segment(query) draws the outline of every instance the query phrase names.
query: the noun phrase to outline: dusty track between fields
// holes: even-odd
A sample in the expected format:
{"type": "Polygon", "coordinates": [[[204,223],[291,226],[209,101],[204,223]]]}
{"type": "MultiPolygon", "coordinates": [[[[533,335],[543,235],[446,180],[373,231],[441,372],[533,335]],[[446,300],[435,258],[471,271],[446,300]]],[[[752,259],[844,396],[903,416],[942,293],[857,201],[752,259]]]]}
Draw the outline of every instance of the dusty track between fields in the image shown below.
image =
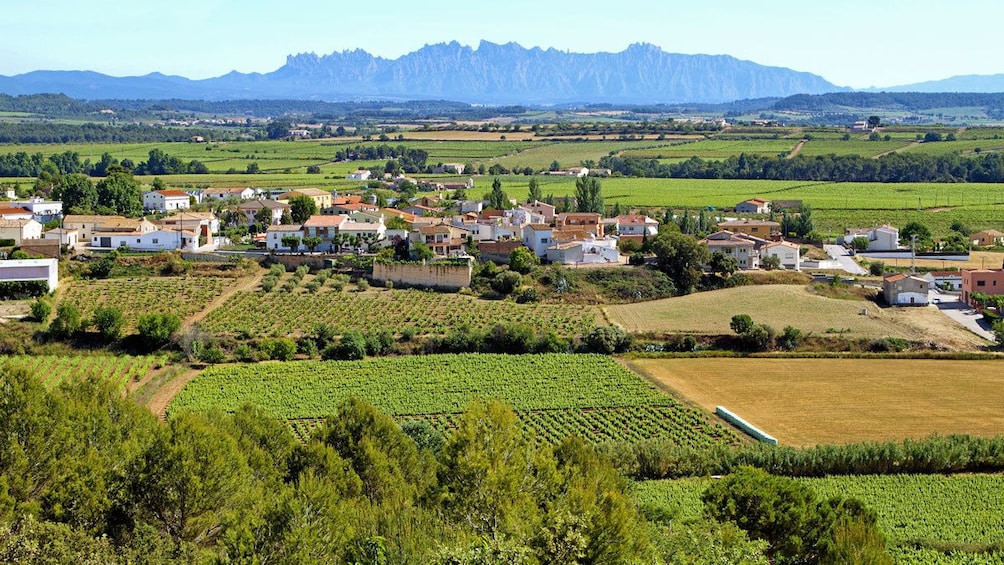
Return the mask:
{"type": "Polygon", "coordinates": [[[806,141],[803,139],[798,142],[792,149],[786,157],[786,159],[792,159],[798,155],[801,151],[806,141]]]}
{"type": "Polygon", "coordinates": [[[197,369],[188,369],[183,372],[177,374],[171,379],[159,387],[146,404],[147,408],[157,416],[163,420],[166,415],[166,411],[171,401],[185,385],[197,376],[200,371],[197,369]]]}
{"type": "Polygon", "coordinates": [[[221,306],[228,299],[238,291],[248,291],[254,289],[268,271],[262,270],[256,274],[244,277],[235,284],[225,290],[218,296],[208,303],[205,308],[195,314],[184,321],[182,329],[186,329],[205,318],[209,312],[221,306]]]}
{"type": "Polygon", "coordinates": [[[788,445],[805,445],[897,440],[955,433],[991,436],[1004,432],[1004,413],[1000,392],[1004,386],[1004,361],[909,360],[901,359],[837,359],[688,358],[684,359],[638,359],[631,361],[649,378],[689,402],[709,411],[721,404],[788,445]]]}

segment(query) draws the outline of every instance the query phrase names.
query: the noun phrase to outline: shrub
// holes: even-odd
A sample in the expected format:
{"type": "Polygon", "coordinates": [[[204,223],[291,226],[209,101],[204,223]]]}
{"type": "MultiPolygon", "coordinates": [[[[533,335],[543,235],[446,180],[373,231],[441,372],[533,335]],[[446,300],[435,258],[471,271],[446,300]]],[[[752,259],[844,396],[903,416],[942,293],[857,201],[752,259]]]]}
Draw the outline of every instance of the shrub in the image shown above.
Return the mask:
{"type": "Polygon", "coordinates": [[[215,364],[222,363],[225,359],[225,354],[221,348],[215,344],[214,344],[209,347],[204,349],[198,358],[201,362],[209,364],[215,364]]]}
{"type": "Polygon", "coordinates": [[[631,254],[629,258],[629,264],[636,266],[645,265],[645,255],[639,252],[631,254]]]}
{"type": "Polygon", "coordinates": [[[123,316],[121,311],[113,307],[99,307],[94,310],[92,317],[92,323],[105,341],[110,342],[117,340],[121,335],[123,324],[123,316]]]}
{"type": "Polygon", "coordinates": [[[540,299],[540,295],[536,288],[530,287],[524,287],[516,297],[516,302],[521,304],[532,303],[537,303],[540,299]]]}
{"type": "Polygon", "coordinates": [[[82,323],[82,319],[80,311],[76,306],[65,302],[58,307],[56,317],[50,326],[49,333],[55,337],[64,339],[70,337],[75,333],[80,330],[82,323]]]}
{"type": "Polygon", "coordinates": [[[873,276],[882,276],[885,271],[885,263],[881,261],[874,261],[869,266],[869,273],[873,276]]]}
{"type": "Polygon", "coordinates": [[[621,328],[612,326],[602,326],[592,329],[583,339],[583,344],[587,351],[604,354],[610,354],[627,351],[630,347],[632,341],[631,336],[626,333],[621,328]]]}
{"type": "Polygon", "coordinates": [[[506,271],[500,273],[493,278],[490,285],[493,290],[503,295],[509,295],[521,286],[522,278],[519,273],[511,271],[506,271]]]}
{"type": "Polygon", "coordinates": [[[539,257],[531,250],[525,246],[514,249],[509,255],[509,265],[511,270],[523,274],[527,274],[531,272],[536,265],[539,265],[540,261],[539,257]]]}
{"type": "Polygon", "coordinates": [[[366,354],[366,339],[360,332],[353,330],[345,332],[337,344],[328,345],[322,352],[322,359],[327,360],[354,360],[363,359],[366,354]]]}
{"type": "Polygon", "coordinates": [[[49,302],[41,299],[36,299],[31,305],[31,316],[36,322],[43,323],[47,322],[52,312],[52,307],[49,302]]]}
{"type": "Polygon", "coordinates": [[[277,284],[278,278],[272,275],[269,275],[262,278],[261,285],[264,292],[271,292],[277,284]]]}
{"type": "Polygon", "coordinates": [[[738,314],[733,316],[730,323],[730,327],[733,331],[741,336],[745,335],[750,332],[754,325],[751,317],[747,314],[738,314]]]}
{"type": "Polygon", "coordinates": [[[177,332],[181,325],[181,321],[175,314],[164,314],[154,313],[146,315],[140,317],[137,323],[137,331],[141,338],[148,347],[153,348],[159,347],[167,343],[175,332],[177,332]]]}
{"type": "Polygon", "coordinates": [[[783,348],[789,350],[793,350],[797,348],[802,338],[802,331],[792,326],[788,325],[784,329],[782,334],[779,339],[780,345],[783,348]]]}

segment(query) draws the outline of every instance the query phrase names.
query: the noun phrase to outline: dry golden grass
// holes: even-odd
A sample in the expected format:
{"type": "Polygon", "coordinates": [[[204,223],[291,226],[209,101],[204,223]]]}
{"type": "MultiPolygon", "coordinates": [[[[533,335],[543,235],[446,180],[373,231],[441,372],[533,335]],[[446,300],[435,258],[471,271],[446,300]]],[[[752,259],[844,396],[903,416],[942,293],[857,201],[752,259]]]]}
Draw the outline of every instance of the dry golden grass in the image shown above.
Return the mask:
{"type": "Polygon", "coordinates": [[[808,292],[804,285],[762,285],[739,287],[660,300],[630,304],[609,306],[605,309],[611,321],[632,332],[683,332],[701,334],[731,334],[729,325],[733,315],[747,313],[757,322],[769,325],[780,331],[786,325],[796,326],[805,333],[824,334],[829,330],[851,330],[842,334],[849,338],[897,337],[909,339],[924,339],[922,333],[894,322],[886,309],[882,309],[872,302],[856,300],[839,300],[822,297],[808,292]],[[862,310],[867,310],[868,316],[861,315],[862,310]]]}
{"type": "Polygon", "coordinates": [[[909,360],[889,359],[761,359],[686,358],[634,360],[630,363],[657,383],[709,412],[719,405],[724,406],[787,445],[806,445],[896,440],[925,437],[933,433],[944,434],[960,433],[988,436],[1004,433],[1004,404],[999,393],[1004,387],[1004,361],[909,360]]]}
{"type": "MultiPolygon", "coordinates": [[[[977,251],[973,251],[968,261],[926,260],[916,260],[916,266],[920,267],[943,270],[994,268],[1000,268],[1004,262],[1004,253],[1000,252],[977,251]]],[[[874,261],[883,261],[887,266],[902,267],[910,267],[910,258],[903,259],[874,259],[874,261]]]]}

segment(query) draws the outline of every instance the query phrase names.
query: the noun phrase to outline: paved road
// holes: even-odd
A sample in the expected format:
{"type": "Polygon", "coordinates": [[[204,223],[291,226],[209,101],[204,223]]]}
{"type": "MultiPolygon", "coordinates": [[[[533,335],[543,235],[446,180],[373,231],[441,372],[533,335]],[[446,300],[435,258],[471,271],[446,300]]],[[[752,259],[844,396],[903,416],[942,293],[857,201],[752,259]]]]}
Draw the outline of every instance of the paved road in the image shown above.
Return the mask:
{"type": "Polygon", "coordinates": [[[991,341],[995,340],[994,334],[989,331],[989,325],[981,315],[964,303],[960,302],[957,295],[941,293],[933,289],[929,294],[931,303],[938,307],[939,311],[962,325],[967,329],[979,336],[991,341]]]}
{"type": "Polygon", "coordinates": [[[840,263],[842,269],[851,274],[858,275],[864,275],[868,274],[849,254],[848,250],[842,246],[836,245],[827,245],[822,246],[830,258],[840,263]]]}

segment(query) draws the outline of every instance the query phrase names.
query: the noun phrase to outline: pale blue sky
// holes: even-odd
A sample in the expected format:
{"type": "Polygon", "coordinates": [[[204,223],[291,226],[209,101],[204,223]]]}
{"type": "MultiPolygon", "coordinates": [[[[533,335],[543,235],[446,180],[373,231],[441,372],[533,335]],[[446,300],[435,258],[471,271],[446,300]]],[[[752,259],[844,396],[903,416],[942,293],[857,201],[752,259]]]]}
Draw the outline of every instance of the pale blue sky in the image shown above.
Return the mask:
{"type": "Polygon", "coordinates": [[[964,74],[1004,73],[1004,49],[995,30],[1004,22],[1004,3],[997,0],[619,0],[502,0],[377,0],[174,0],[153,3],[140,0],[0,0],[0,75],[12,75],[40,69],[96,71],[116,76],[139,75],[154,71],[194,78],[217,76],[231,71],[270,72],[283,65],[287,54],[310,52],[323,54],[357,47],[391,59],[429,44],[455,40],[475,47],[481,39],[579,52],[621,51],[633,42],[649,42],[671,52],[725,54],[763,64],[816,73],[841,87],[891,86],[964,74]]]}

